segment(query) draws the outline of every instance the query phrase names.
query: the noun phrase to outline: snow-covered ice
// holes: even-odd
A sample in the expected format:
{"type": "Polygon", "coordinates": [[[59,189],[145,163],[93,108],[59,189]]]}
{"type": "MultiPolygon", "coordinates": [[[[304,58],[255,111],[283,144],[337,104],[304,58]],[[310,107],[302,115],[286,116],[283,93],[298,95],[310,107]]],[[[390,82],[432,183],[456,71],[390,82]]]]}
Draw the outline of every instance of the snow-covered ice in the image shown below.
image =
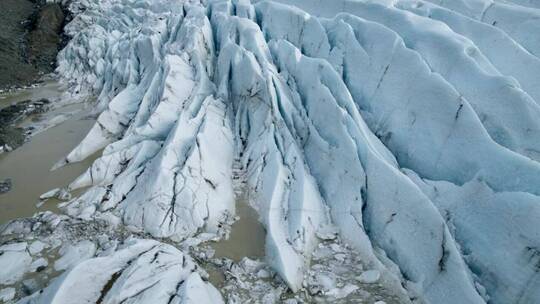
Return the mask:
{"type": "Polygon", "coordinates": [[[30,255],[27,251],[27,243],[16,243],[12,244],[4,245],[0,247],[0,286],[12,284],[22,279],[25,273],[30,270],[32,259],[30,255]]]}
{"type": "Polygon", "coordinates": [[[207,281],[208,275],[187,252],[171,245],[153,240],[137,238],[125,231],[119,230],[104,221],[95,221],[89,222],[60,216],[46,211],[28,219],[16,220],[4,226],[0,234],[1,240],[20,241],[2,246],[0,260],[7,273],[0,272],[1,282],[0,296],[6,301],[16,298],[18,303],[156,303],[223,303],[221,293],[207,281]],[[43,250],[31,253],[27,250],[27,241],[38,238],[43,250]],[[27,272],[23,281],[22,273],[26,268],[27,272]],[[5,265],[3,258],[14,266],[5,265]]]}
{"type": "Polygon", "coordinates": [[[78,264],[82,261],[87,259],[93,257],[96,251],[96,247],[94,243],[90,241],[82,241],[76,244],[64,246],[59,250],[60,258],[55,262],[54,266],[55,270],[65,270],[73,267],[78,264]]]}
{"type": "Polygon", "coordinates": [[[0,300],[6,302],[10,301],[11,300],[15,297],[15,289],[13,288],[6,288],[1,290],[0,291],[0,300]]]}
{"type": "Polygon", "coordinates": [[[220,294],[215,288],[201,280],[200,276],[196,271],[196,266],[192,260],[173,247],[153,240],[133,240],[122,245],[123,247],[108,255],[104,255],[78,262],[44,289],[19,301],[18,303],[141,303],[223,303],[220,294]]]}
{"type": "MultiPolygon", "coordinates": [[[[208,284],[183,250],[224,236],[235,214],[235,202],[241,194],[257,212],[265,230],[265,262],[216,262],[234,281],[220,290],[229,301],[244,301],[249,286],[262,301],[295,301],[306,295],[339,302],[358,299],[394,303],[540,303],[539,261],[540,257],[540,71],[540,5],[530,0],[333,0],[208,0],[73,0],[69,6],[75,18],[65,28],[71,42],[59,53],[57,71],[75,93],[98,95],[94,111],[99,119],[83,141],[54,167],[60,167],[101,153],[90,168],[70,184],[68,190],[90,187],[85,193],[60,205],[73,220],[85,222],[103,221],[116,228],[178,244],[178,248],[148,240],[105,249],[94,240],[58,245],[61,257],[51,264],[65,272],[42,292],[27,299],[68,304],[77,284],[90,284],[82,298],[98,300],[104,285],[110,286],[102,301],[129,300],[131,291],[140,290],[138,301],[168,293],[179,303],[222,301],[220,291],[208,284]],[[158,275],[145,250],[168,253],[166,270],[158,275]],[[329,270],[339,263],[349,265],[361,260],[359,268],[329,270]],[[391,291],[387,298],[365,295],[382,290],[391,291]],[[92,272],[97,264],[109,265],[103,273],[92,272]],[[191,262],[179,268],[177,259],[191,262]],[[293,292],[287,295],[280,280],[293,292]]],[[[16,274],[0,276],[8,285],[20,279],[33,261],[29,254],[16,274]]],[[[5,228],[12,232],[31,228],[15,222],[5,228]]],[[[46,248],[31,243],[29,250],[33,257],[46,248]]],[[[67,197],[58,189],[43,195],[67,197]]],[[[48,215],[56,224],[65,220],[48,215]]],[[[26,256],[22,249],[10,255],[26,256]]]]}
{"type": "Polygon", "coordinates": [[[358,275],[357,280],[363,283],[374,283],[378,281],[380,277],[380,275],[379,271],[375,270],[370,270],[363,272],[359,277],[358,275]]]}

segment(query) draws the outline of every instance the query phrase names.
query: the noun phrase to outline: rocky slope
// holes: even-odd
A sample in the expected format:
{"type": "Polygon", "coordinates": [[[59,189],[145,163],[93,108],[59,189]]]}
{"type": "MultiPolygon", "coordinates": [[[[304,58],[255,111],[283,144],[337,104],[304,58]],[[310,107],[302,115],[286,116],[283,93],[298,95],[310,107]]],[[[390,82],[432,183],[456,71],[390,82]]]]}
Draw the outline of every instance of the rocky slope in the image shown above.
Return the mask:
{"type": "Polygon", "coordinates": [[[2,0],[0,14],[1,21],[0,26],[0,89],[29,85],[37,80],[41,74],[53,72],[55,65],[56,57],[62,40],[61,34],[65,16],[59,4],[53,3],[43,3],[39,1],[21,0],[2,0]]]}

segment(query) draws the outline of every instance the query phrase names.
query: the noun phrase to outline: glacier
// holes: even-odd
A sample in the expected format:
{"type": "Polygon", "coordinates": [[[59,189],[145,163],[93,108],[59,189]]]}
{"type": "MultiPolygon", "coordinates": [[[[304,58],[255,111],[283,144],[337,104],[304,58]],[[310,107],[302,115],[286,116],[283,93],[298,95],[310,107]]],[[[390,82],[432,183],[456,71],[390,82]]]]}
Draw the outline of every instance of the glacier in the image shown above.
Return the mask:
{"type": "MultiPolygon", "coordinates": [[[[179,303],[224,303],[222,297],[217,289],[202,279],[209,275],[188,255],[171,245],[154,240],[132,237],[117,231],[115,237],[111,235],[111,230],[105,222],[86,222],[48,212],[41,213],[30,219],[14,220],[2,228],[2,236],[14,235],[18,242],[1,246],[0,264],[5,266],[2,271],[7,271],[7,279],[16,279],[16,276],[26,276],[27,280],[23,281],[24,292],[29,295],[18,300],[17,303],[179,303]],[[47,281],[47,276],[56,275],[47,287],[33,288],[40,282],[47,281]],[[56,262],[52,265],[45,262],[56,258],[56,262]]],[[[3,280],[2,284],[10,283],[3,280]]]]}
{"type": "MultiPolygon", "coordinates": [[[[55,267],[62,273],[45,288],[21,299],[18,303],[219,303],[227,301],[219,287],[207,282],[196,248],[224,238],[235,219],[237,198],[243,195],[257,212],[266,232],[264,268],[243,260],[233,279],[263,277],[274,271],[294,296],[307,291],[339,303],[358,302],[359,285],[380,284],[395,294],[395,303],[540,303],[540,35],[540,4],[530,0],[331,0],[199,0],[73,0],[68,6],[74,17],[64,30],[71,40],[59,54],[57,72],[73,93],[97,95],[93,111],[98,120],[81,143],[53,167],[59,168],[100,153],[90,168],[70,184],[67,190],[85,189],[83,194],[59,205],[66,215],[40,214],[31,221],[46,222],[60,239],[70,223],[100,223],[127,236],[108,249],[95,240],[62,246],[55,267]],[[349,272],[336,270],[339,263],[362,266],[356,281],[349,272]],[[76,286],[85,286],[84,293],[75,295],[76,286]]],[[[17,272],[0,273],[0,289],[22,279],[37,259],[27,239],[17,239],[0,248],[0,266],[17,258],[17,272]]],[[[2,235],[33,234],[22,219],[4,226],[2,235]]],[[[264,303],[285,301],[268,293],[259,295],[264,303]]],[[[255,289],[270,288],[260,281],[255,289]]]]}

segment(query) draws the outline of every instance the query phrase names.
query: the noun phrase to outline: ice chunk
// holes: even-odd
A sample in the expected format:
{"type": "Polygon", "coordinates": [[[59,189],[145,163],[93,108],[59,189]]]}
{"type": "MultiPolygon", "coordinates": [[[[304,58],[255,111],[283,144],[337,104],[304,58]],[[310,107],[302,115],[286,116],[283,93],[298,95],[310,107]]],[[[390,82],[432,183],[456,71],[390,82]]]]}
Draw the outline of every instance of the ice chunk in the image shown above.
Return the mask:
{"type": "Polygon", "coordinates": [[[27,243],[14,243],[11,244],[0,246],[0,285],[9,285],[14,283],[22,278],[26,272],[30,271],[30,266],[33,260],[27,250],[27,243]]]}
{"type": "Polygon", "coordinates": [[[68,269],[78,264],[82,261],[87,259],[93,257],[96,251],[96,246],[93,242],[89,241],[82,241],[73,245],[70,244],[61,248],[60,251],[61,258],[56,261],[54,265],[55,270],[59,271],[68,269]]]}
{"type": "Polygon", "coordinates": [[[35,255],[41,252],[46,246],[46,244],[38,240],[32,242],[28,248],[29,252],[31,255],[35,255]]]}
{"type": "Polygon", "coordinates": [[[15,296],[16,292],[15,288],[9,287],[11,288],[7,288],[0,290],[0,301],[2,301],[5,303],[6,303],[12,300],[15,296]]]}
{"type": "Polygon", "coordinates": [[[364,272],[356,279],[360,282],[370,284],[375,283],[379,280],[380,276],[380,272],[376,270],[369,270],[364,272]]]}
{"type": "Polygon", "coordinates": [[[36,260],[30,265],[30,270],[33,271],[37,271],[37,272],[41,271],[46,267],[48,266],[48,263],[46,259],[44,258],[40,258],[36,260]]]}

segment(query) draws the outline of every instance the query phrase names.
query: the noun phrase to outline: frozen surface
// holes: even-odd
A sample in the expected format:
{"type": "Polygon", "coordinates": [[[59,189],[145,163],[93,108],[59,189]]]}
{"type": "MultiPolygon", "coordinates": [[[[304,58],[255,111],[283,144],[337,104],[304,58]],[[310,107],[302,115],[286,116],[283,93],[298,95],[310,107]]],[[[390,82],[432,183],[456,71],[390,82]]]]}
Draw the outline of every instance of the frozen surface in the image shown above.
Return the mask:
{"type": "Polygon", "coordinates": [[[22,278],[26,272],[30,269],[30,265],[32,261],[31,257],[27,251],[27,243],[12,243],[14,244],[4,245],[0,247],[0,286],[4,285],[8,285],[14,283],[22,278]]]}
{"type": "Polygon", "coordinates": [[[57,271],[61,270],[65,270],[73,267],[82,261],[94,256],[96,252],[96,248],[95,244],[89,241],[82,241],[76,244],[64,246],[60,249],[59,254],[62,256],[55,262],[54,267],[57,271]]]}
{"type": "MultiPolygon", "coordinates": [[[[396,0],[392,1],[312,0],[247,1],[86,0],[69,4],[75,17],[65,30],[72,39],[60,54],[58,71],[76,93],[92,92],[99,96],[94,110],[98,121],[86,137],[57,167],[79,161],[99,151],[101,155],[88,170],[70,185],[69,190],[90,187],[84,194],[61,205],[68,215],[81,221],[104,221],[112,226],[174,242],[187,247],[223,237],[235,214],[235,198],[240,192],[256,210],[265,229],[265,265],[255,269],[265,279],[274,271],[295,296],[306,292],[344,303],[357,299],[404,303],[540,303],[539,250],[540,140],[540,11],[535,1],[521,0],[396,0]],[[360,258],[364,267],[353,272],[331,273],[331,260],[343,261],[360,258]],[[362,297],[369,285],[393,292],[394,297],[362,297]],[[341,244],[347,244],[347,251],[326,255],[324,247],[341,244]]],[[[91,281],[91,265],[103,257],[93,258],[93,243],[64,245],[56,267],[67,272],[35,300],[67,299],[70,284],[91,281]]],[[[123,277],[130,268],[125,261],[132,259],[146,242],[111,251],[102,260],[110,265],[85,296],[94,300],[104,285],[118,269],[124,269],[102,300],[128,299],[131,281],[123,277]]],[[[221,296],[197,275],[187,275],[191,266],[169,268],[185,280],[176,288],[167,270],[162,274],[164,285],[149,287],[138,301],[160,289],[176,295],[174,302],[204,301],[196,297],[203,293],[212,304],[221,296]]],[[[273,301],[286,300],[284,291],[268,282],[254,285],[260,297],[273,301]]],[[[140,266],[134,274],[152,278],[157,275],[151,263],[140,266]]],[[[176,259],[184,258],[181,252],[156,244],[176,259]]],[[[238,276],[251,277],[246,267],[238,276]]],[[[236,300],[242,301],[243,292],[237,291],[236,300]]],[[[3,276],[10,282],[20,276],[3,276]]],[[[54,190],[44,196],[59,196],[54,190]]],[[[236,296],[224,289],[230,300],[236,296]]],[[[146,261],[144,254],[135,260],[146,261]]]]}
{"type": "Polygon", "coordinates": [[[0,290],[0,300],[7,302],[11,300],[15,297],[15,289],[13,288],[7,288],[0,290]]]}
{"type": "Polygon", "coordinates": [[[192,260],[173,247],[150,240],[134,240],[128,242],[117,249],[114,253],[108,254],[78,262],[44,289],[19,301],[18,303],[134,303],[194,303],[213,303],[223,303],[221,296],[215,288],[201,280],[200,275],[195,272],[196,266],[192,260]]]}
{"type": "Polygon", "coordinates": [[[32,218],[16,220],[1,228],[0,239],[11,244],[2,246],[2,259],[9,259],[15,268],[10,268],[9,277],[2,275],[0,296],[7,304],[13,298],[18,299],[17,303],[190,303],[223,303],[221,295],[207,280],[208,275],[190,256],[185,250],[153,240],[137,238],[125,231],[111,226],[105,221],[83,221],[46,212],[38,214],[32,218]],[[25,251],[28,240],[35,240],[31,246],[43,248],[39,251],[25,251]],[[17,269],[26,270],[25,280],[17,269]]]}

